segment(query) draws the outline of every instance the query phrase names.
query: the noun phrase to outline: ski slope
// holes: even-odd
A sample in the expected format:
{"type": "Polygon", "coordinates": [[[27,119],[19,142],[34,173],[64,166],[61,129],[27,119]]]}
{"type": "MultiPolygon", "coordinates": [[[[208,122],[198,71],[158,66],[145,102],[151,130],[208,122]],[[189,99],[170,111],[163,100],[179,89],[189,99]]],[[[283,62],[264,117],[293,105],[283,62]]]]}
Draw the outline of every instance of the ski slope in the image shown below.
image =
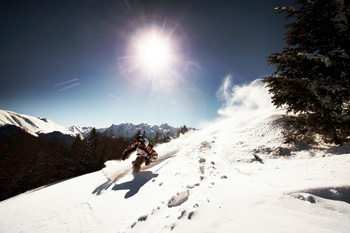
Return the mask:
{"type": "Polygon", "coordinates": [[[132,174],[130,168],[135,155],[131,155],[126,161],[106,161],[106,168],[96,172],[37,189],[4,201],[0,202],[0,232],[8,233],[17,232],[121,232],[179,232],[183,233],[202,232],[260,232],[264,233],[279,232],[309,232],[312,233],[350,232],[350,145],[340,148],[327,145],[281,149],[283,145],[281,136],[283,111],[268,110],[251,112],[221,119],[195,132],[191,132],[169,143],[160,145],[155,148],[160,155],[159,162],[143,169],[140,173],[132,174]],[[254,154],[259,156],[262,160],[258,161],[254,159],[254,154]],[[105,177],[113,178],[117,178],[116,182],[105,177]]]}

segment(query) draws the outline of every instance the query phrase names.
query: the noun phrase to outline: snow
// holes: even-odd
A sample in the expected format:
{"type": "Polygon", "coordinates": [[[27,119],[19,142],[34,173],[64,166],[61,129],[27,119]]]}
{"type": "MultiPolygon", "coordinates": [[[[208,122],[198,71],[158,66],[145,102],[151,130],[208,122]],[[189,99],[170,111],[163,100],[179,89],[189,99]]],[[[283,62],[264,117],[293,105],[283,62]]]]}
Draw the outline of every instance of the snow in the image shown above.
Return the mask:
{"type": "MultiPolygon", "coordinates": [[[[42,133],[47,134],[55,131],[60,132],[67,135],[75,136],[79,133],[84,138],[94,127],[87,127],[75,126],[65,127],[58,124],[46,118],[40,118],[35,117],[4,110],[0,110],[0,127],[7,125],[14,125],[23,129],[29,133],[35,136],[42,133]]],[[[112,125],[107,128],[96,129],[97,131],[102,133],[105,132],[111,134],[116,137],[132,138],[140,130],[142,134],[145,130],[146,135],[152,139],[153,139],[158,131],[159,134],[159,139],[163,139],[169,134],[170,137],[176,137],[178,132],[180,128],[173,127],[167,124],[163,124],[159,126],[155,125],[141,124],[136,125],[129,123],[124,123],[126,124],[112,125]]],[[[188,130],[195,130],[192,128],[188,127],[188,130]]]]}
{"type": "MultiPolygon", "coordinates": [[[[76,135],[78,134],[82,136],[83,137],[84,137],[94,128],[92,127],[88,127],[74,126],[70,126],[69,128],[68,126],[68,130],[74,134],[72,135],[76,135]]],[[[102,132],[106,129],[102,128],[100,129],[95,129],[99,132],[102,132]]]]}
{"type": "Polygon", "coordinates": [[[50,133],[56,131],[66,134],[75,136],[75,134],[66,128],[55,123],[45,118],[38,118],[31,116],[26,115],[4,110],[0,110],[0,127],[7,125],[5,124],[14,125],[21,128],[25,130],[29,133],[35,136],[36,136],[41,133],[50,133]]]}
{"type": "MultiPolygon", "coordinates": [[[[155,125],[143,124],[145,123],[134,125],[136,124],[128,123],[123,123],[125,124],[114,125],[114,124],[105,130],[105,132],[116,137],[133,138],[138,131],[141,131],[141,135],[145,131],[145,135],[151,139],[154,139],[158,131],[159,136],[158,134],[159,139],[163,139],[167,136],[172,137],[176,137],[178,132],[181,129],[177,127],[173,127],[167,124],[163,124],[159,126],[155,125]]],[[[189,127],[188,130],[192,130],[194,129],[189,127]]]]}
{"type": "Polygon", "coordinates": [[[331,59],[329,59],[329,57],[325,55],[319,54],[299,52],[298,55],[301,56],[305,57],[310,60],[314,60],[318,62],[318,61],[324,63],[326,67],[331,67],[332,65],[331,59]]]}
{"type": "MultiPolygon", "coordinates": [[[[0,202],[0,232],[128,232],[247,232],[311,232],[325,233],[336,232],[350,232],[350,144],[339,148],[321,144],[307,147],[303,146],[295,147],[283,145],[282,136],[284,110],[274,110],[270,108],[260,108],[264,103],[247,108],[238,114],[228,111],[229,104],[224,104],[222,109],[226,116],[198,131],[192,131],[168,143],[154,147],[161,157],[155,163],[145,167],[138,173],[131,173],[131,161],[136,157],[134,153],[126,161],[107,161],[105,168],[99,171],[43,187],[0,202]],[[262,159],[256,161],[254,154],[262,159]]],[[[256,83],[241,88],[258,88],[256,83]]],[[[252,96],[245,95],[248,100],[252,96]]]]}
{"type": "Polygon", "coordinates": [[[280,133],[282,112],[273,111],[261,117],[260,112],[253,112],[247,117],[223,119],[200,131],[192,132],[168,143],[155,148],[160,155],[160,162],[133,175],[130,170],[133,155],[125,162],[107,161],[105,170],[99,171],[28,192],[0,203],[0,232],[188,232],[198,231],[203,232],[350,232],[350,201],[350,162],[349,147],[339,148],[323,147],[300,150],[291,148],[291,157],[273,155],[281,145],[280,133]],[[105,175],[114,177],[121,175],[116,182],[106,179],[105,175]],[[254,161],[253,153],[262,158],[262,162],[254,161]]]}

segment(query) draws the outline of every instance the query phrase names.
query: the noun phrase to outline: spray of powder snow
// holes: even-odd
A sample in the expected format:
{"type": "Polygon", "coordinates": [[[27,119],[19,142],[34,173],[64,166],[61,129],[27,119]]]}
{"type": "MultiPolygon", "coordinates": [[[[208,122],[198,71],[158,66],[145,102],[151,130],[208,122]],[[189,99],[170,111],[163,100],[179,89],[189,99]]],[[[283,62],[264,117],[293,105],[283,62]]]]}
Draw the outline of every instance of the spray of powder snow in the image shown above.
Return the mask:
{"type": "Polygon", "coordinates": [[[102,173],[110,180],[117,180],[123,177],[131,172],[132,168],[130,161],[121,161],[111,160],[105,162],[105,168],[102,169],[102,173]]]}
{"type": "Polygon", "coordinates": [[[217,92],[217,97],[222,100],[223,100],[224,104],[218,111],[219,114],[226,117],[239,115],[254,111],[254,112],[259,111],[270,111],[275,108],[271,102],[271,98],[265,85],[259,79],[254,81],[249,84],[243,85],[233,85],[232,80],[232,76],[228,75],[223,81],[222,85],[217,92]]]}
{"type": "MultiPolygon", "coordinates": [[[[127,160],[123,161],[112,160],[108,161],[105,162],[105,168],[102,169],[102,173],[107,179],[112,180],[117,180],[131,173],[133,169],[131,161],[135,159],[136,159],[136,154],[134,153],[130,155],[130,156],[127,160]]],[[[176,156],[176,153],[180,150],[177,148],[172,148],[170,149],[167,147],[164,148],[165,144],[164,146],[157,147],[157,152],[158,150],[159,155],[158,159],[151,164],[147,166],[143,165],[140,170],[146,170],[158,165],[163,162],[176,156]]],[[[160,170],[163,166],[159,166],[159,167],[156,171],[160,170]]]]}

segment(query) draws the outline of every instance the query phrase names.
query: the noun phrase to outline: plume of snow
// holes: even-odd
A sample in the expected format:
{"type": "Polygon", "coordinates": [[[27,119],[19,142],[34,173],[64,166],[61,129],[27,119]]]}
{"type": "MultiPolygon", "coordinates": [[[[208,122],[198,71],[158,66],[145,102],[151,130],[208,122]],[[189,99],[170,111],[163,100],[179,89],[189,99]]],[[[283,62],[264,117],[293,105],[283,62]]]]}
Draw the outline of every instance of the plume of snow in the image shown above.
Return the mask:
{"type": "Polygon", "coordinates": [[[102,169],[102,173],[110,180],[116,180],[121,178],[130,173],[132,168],[131,163],[113,160],[109,161],[106,161],[105,164],[105,168],[102,169]]]}
{"type": "Polygon", "coordinates": [[[219,114],[223,116],[233,116],[239,114],[239,115],[254,111],[268,111],[274,108],[273,104],[271,102],[271,97],[269,94],[267,89],[260,79],[258,79],[248,84],[238,85],[233,85],[231,75],[227,75],[222,84],[217,92],[217,97],[223,101],[223,105],[218,111],[219,114]]]}

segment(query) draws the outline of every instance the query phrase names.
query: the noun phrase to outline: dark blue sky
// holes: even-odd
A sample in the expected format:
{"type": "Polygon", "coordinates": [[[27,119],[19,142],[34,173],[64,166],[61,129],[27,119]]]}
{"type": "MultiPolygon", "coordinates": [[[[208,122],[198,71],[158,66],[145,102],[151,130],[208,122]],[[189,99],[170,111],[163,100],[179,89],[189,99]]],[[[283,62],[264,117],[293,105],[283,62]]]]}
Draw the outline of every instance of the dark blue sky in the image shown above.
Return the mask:
{"type": "MultiPolygon", "coordinates": [[[[1,78],[0,95],[0,109],[9,110],[28,115],[46,117],[64,126],[74,125],[104,127],[125,122],[157,124],[168,123],[174,126],[186,125],[197,126],[201,122],[210,121],[217,117],[217,111],[221,104],[216,98],[216,93],[226,75],[231,74],[235,84],[247,83],[270,74],[274,71],[274,67],[267,65],[266,57],[274,52],[281,51],[286,45],[283,40],[285,31],[284,15],[278,15],[273,7],[293,5],[293,1],[275,0],[224,0],[220,1],[198,0],[179,0],[175,1],[155,0],[142,1],[120,0],[80,0],[34,1],[3,0],[0,4],[0,26],[1,30],[0,45],[1,78]],[[132,82],[118,66],[118,60],[134,29],[142,23],[149,24],[154,21],[174,29],[176,35],[185,55],[181,56],[184,66],[180,78],[170,85],[163,88],[145,88],[132,82]]],[[[171,81],[159,80],[166,83],[171,81]]]]}

